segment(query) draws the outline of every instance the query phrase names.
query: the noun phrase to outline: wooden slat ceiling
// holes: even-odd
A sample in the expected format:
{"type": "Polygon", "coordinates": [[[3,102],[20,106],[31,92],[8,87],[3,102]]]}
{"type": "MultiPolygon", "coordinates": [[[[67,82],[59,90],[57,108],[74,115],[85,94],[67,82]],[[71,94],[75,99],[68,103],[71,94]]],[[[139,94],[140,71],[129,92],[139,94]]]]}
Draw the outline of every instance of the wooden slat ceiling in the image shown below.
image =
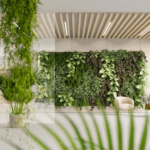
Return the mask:
{"type": "Polygon", "coordinates": [[[58,39],[65,38],[76,38],[81,39],[79,38],[86,39],[90,38],[93,39],[102,38],[102,39],[106,38],[107,39],[122,39],[141,38],[145,39],[146,38],[150,38],[150,29],[148,29],[150,27],[150,13],[97,13],[85,13],[81,12],[77,13],[71,12],[64,13],[64,12],[49,14],[51,13],[44,13],[42,12],[38,14],[39,28],[35,31],[34,31],[36,35],[40,38],[54,38],[58,39]],[[64,22],[66,22],[68,33],[66,36],[66,32],[64,22]],[[143,33],[147,28],[148,30],[147,31],[143,33]],[[141,35],[139,34],[144,33],[141,35]],[[109,24],[109,29],[108,27],[109,24]]]}

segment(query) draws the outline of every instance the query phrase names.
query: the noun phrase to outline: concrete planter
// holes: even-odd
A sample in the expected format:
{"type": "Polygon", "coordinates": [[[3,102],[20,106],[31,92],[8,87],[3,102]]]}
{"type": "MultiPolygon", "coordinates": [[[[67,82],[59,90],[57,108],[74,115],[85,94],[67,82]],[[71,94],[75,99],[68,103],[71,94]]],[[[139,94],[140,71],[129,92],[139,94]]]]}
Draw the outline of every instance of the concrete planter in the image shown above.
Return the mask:
{"type": "Polygon", "coordinates": [[[25,126],[25,122],[26,116],[25,114],[9,114],[9,118],[10,128],[21,128],[25,126]]]}

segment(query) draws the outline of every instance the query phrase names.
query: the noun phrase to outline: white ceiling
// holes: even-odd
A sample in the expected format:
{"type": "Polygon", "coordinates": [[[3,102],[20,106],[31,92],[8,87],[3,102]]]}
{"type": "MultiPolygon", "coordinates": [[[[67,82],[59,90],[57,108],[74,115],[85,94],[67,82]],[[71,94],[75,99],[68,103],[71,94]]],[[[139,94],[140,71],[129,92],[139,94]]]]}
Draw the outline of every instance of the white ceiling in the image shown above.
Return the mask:
{"type": "Polygon", "coordinates": [[[39,12],[149,12],[150,10],[150,0],[42,0],[40,1],[44,4],[40,6],[39,7],[39,12]]]}

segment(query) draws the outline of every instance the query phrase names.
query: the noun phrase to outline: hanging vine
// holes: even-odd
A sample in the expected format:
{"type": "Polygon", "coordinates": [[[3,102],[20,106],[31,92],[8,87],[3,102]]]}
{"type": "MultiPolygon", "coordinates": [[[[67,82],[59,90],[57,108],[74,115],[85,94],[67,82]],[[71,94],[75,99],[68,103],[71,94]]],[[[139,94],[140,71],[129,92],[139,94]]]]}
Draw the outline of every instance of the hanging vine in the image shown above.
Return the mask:
{"type": "Polygon", "coordinates": [[[9,97],[10,102],[16,101],[15,102],[19,102],[21,106],[16,107],[16,104],[14,108],[11,102],[11,105],[12,113],[22,113],[23,111],[23,107],[24,103],[28,103],[33,97],[33,94],[31,90],[31,82],[36,80],[33,71],[33,64],[32,58],[33,54],[31,49],[32,43],[33,41],[36,37],[32,29],[36,29],[37,25],[37,16],[38,4],[42,3],[38,0],[28,0],[24,1],[20,0],[4,0],[0,2],[0,7],[2,12],[2,16],[0,26],[0,37],[3,41],[4,47],[4,54],[7,55],[9,72],[9,76],[7,82],[3,83],[6,87],[4,94],[8,97],[9,97]]]}

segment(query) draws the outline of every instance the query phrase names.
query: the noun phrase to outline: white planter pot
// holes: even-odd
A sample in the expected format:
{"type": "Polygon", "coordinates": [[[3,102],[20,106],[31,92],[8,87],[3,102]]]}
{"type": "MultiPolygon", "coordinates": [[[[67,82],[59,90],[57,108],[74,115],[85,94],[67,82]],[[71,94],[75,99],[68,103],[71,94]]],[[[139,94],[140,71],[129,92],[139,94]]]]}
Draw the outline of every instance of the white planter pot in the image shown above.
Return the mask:
{"type": "Polygon", "coordinates": [[[25,114],[9,114],[9,118],[10,128],[21,128],[25,126],[25,122],[26,116],[25,114]]]}

